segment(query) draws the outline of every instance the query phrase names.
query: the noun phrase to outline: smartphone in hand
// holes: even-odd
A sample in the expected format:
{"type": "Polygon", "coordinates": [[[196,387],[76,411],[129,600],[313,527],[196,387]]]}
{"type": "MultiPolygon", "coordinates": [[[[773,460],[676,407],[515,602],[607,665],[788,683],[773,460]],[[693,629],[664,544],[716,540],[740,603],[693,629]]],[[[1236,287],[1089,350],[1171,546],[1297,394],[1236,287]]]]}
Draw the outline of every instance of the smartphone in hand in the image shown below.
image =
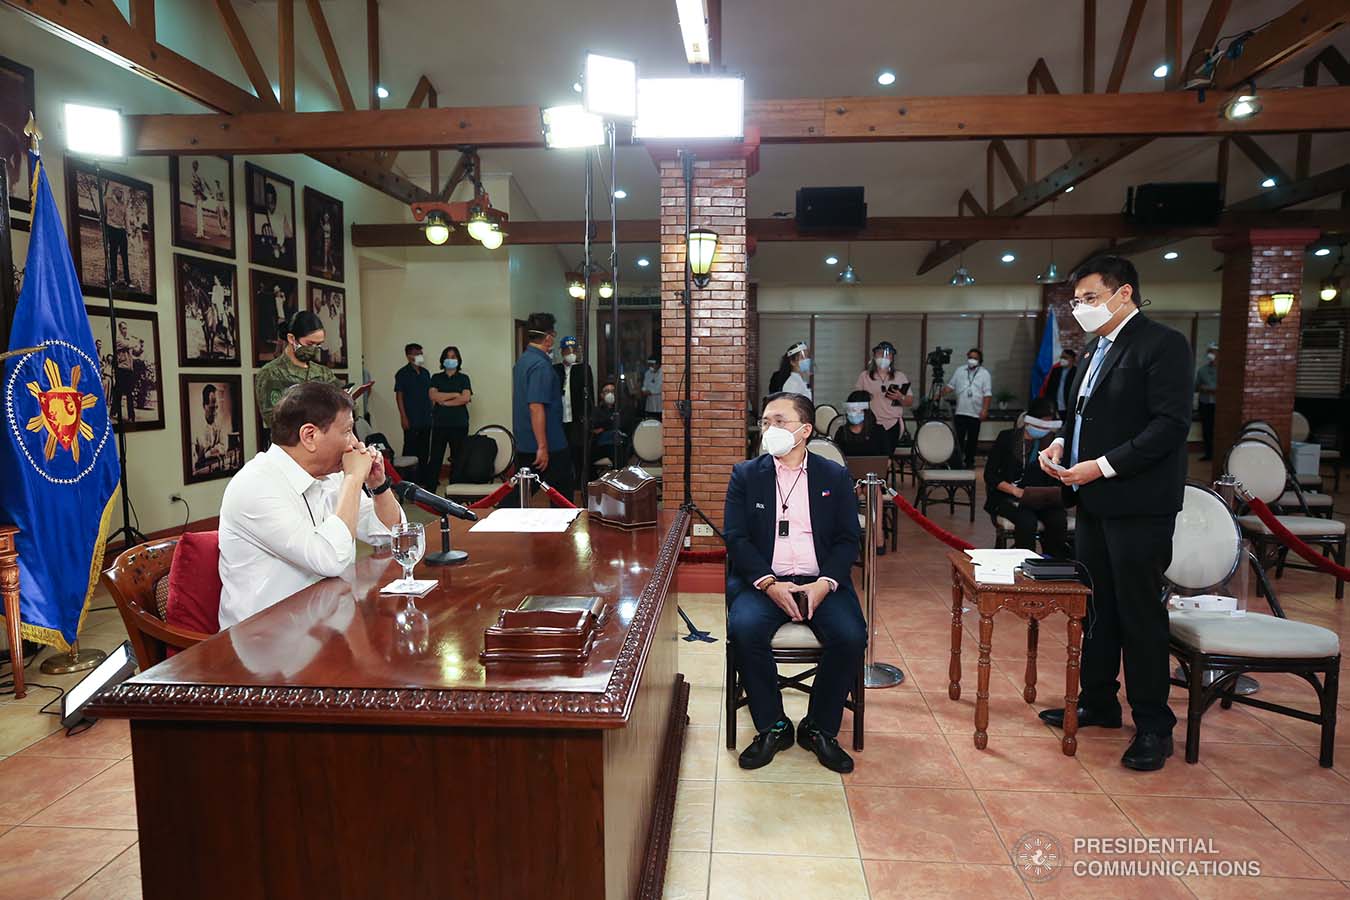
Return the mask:
{"type": "Polygon", "coordinates": [[[911,382],[907,382],[899,387],[899,392],[903,395],[908,394],[911,386],[911,382]]]}

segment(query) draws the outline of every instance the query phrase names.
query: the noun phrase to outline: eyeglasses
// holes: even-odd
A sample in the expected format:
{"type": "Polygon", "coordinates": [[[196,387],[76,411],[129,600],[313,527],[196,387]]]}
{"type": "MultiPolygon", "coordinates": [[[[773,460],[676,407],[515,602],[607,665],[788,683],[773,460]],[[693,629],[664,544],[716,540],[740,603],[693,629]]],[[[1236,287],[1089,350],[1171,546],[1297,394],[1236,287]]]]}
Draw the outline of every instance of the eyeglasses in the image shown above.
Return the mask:
{"type": "Polygon", "coordinates": [[[1086,293],[1080,297],[1076,296],[1070,300],[1071,308],[1077,308],[1082,305],[1095,306],[1107,302],[1119,292],[1119,288],[1105,295],[1096,292],[1086,293]]]}
{"type": "Polygon", "coordinates": [[[761,418],[759,423],[762,430],[770,427],[783,427],[806,424],[798,420],[788,420],[780,416],[770,418],[761,418]]]}

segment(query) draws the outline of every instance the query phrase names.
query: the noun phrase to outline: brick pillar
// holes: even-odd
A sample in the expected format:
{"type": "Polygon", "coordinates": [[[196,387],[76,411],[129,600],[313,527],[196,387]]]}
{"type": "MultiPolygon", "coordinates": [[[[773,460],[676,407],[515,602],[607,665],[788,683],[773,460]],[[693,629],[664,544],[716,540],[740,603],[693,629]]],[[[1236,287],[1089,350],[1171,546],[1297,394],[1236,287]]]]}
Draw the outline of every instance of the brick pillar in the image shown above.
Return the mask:
{"type": "MultiPolygon", "coordinates": [[[[695,163],[693,194],[693,224],[716,230],[719,240],[710,283],[705,289],[693,288],[692,407],[691,418],[695,456],[692,469],[692,498],[706,515],[720,526],[730,468],[745,457],[746,362],[747,338],[746,223],[746,185],[749,169],[747,159],[699,159],[695,163]]],[[[676,508],[683,502],[684,432],[676,403],[684,397],[685,313],[683,302],[685,259],[685,187],[680,159],[659,159],[661,202],[661,277],[664,453],[663,458],[664,503],[667,508],[676,508]]],[[[694,547],[721,546],[713,539],[695,538],[694,547]]]]}
{"type": "Polygon", "coordinates": [[[1236,439],[1242,423],[1261,418],[1274,425],[1287,447],[1295,394],[1295,376],[1300,339],[1302,289],[1305,247],[1320,236],[1317,230],[1254,230],[1247,234],[1215,240],[1214,247],[1224,253],[1220,326],[1214,474],[1222,473],[1224,455],[1236,439]],[[1258,312],[1258,297],[1285,290],[1296,296],[1288,317],[1269,327],[1258,312]]]}
{"type": "Polygon", "coordinates": [[[1086,334],[1073,318],[1070,303],[1074,294],[1074,285],[1066,281],[1057,283],[1042,284],[1041,300],[1043,317],[1052,309],[1055,315],[1062,348],[1072,350],[1079,355],[1086,341],[1086,334]]]}

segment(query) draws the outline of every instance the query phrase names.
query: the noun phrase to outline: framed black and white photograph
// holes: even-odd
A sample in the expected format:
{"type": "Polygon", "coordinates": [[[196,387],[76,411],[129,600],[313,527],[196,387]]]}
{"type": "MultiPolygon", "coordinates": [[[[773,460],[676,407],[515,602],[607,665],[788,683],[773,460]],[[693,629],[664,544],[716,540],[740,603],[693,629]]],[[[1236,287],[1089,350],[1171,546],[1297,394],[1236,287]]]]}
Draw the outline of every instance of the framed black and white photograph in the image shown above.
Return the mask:
{"type": "Polygon", "coordinates": [[[172,242],[175,246],[231,258],[236,255],[233,223],[235,209],[232,158],[220,156],[204,155],[200,156],[176,156],[170,158],[170,179],[172,222],[172,242]]]}
{"type": "Polygon", "coordinates": [[[236,266],[231,263],[183,254],[174,254],[174,263],[179,365],[183,367],[238,367],[241,363],[236,266]]]}
{"type": "Polygon", "coordinates": [[[322,322],[325,336],[319,362],[329,368],[346,366],[348,362],[346,323],[346,308],[345,289],[308,281],[306,308],[315,313],[322,322]]]}
{"type": "Polygon", "coordinates": [[[31,113],[35,108],[35,77],[32,69],[5,57],[0,57],[0,157],[5,167],[9,186],[11,212],[31,213],[31,174],[27,158],[28,141],[23,132],[31,113]]]}
{"type": "Polygon", "coordinates": [[[306,239],[307,274],[311,277],[340,282],[344,281],[344,243],[343,206],[342,201],[305,186],[303,193],[303,201],[306,239]]]}
{"type": "Polygon", "coordinates": [[[111,333],[108,309],[86,306],[100,364],[102,385],[109,402],[114,424],[128,432],[161,429],[165,427],[163,395],[163,379],[157,314],[152,311],[118,309],[116,334],[111,333]],[[120,395],[117,401],[113,400],[115,388],[120,395]]]}
{"type": "Polygon", "coordinates": [[[290,271],[297,271],[294,186],[292,181],[251,163],[245,163],[246,189],[246,205],[249,231],[250,263],[290,271]]]}
{"type": "Polygon", "coordinates": [[[179,377],[182,412],[182,442],[184,483],[188,484],[230,477],[241,469],[244,461],[242,379],[239,375],[184,374],[179,377]]]}
{"type": "Polygon", "coordinates": [[[285,340],[286,321],[299,310],[298,282],[296,278],[250,268],[250,288],[252,299],[252,340],[254,365],[260,366],[273,359],[280,353],[285,340]]]}
{"type": "Polygon", "coordinates": [[[68,224],[73,259],[84,294],[103,298],[107,293],[107,272],[111,272],[114,297],[119,300],[148,303],[155,303],[155,271],[153,189],[148,183],[104,169],[102,173],[103,196],[106,207],[106,242],[112,267],[105,271],[104,240],[100,233],[100,215],[97,186],[99,182],[93,164],[67,155],[65,165],[67,188],[68,224]]]}

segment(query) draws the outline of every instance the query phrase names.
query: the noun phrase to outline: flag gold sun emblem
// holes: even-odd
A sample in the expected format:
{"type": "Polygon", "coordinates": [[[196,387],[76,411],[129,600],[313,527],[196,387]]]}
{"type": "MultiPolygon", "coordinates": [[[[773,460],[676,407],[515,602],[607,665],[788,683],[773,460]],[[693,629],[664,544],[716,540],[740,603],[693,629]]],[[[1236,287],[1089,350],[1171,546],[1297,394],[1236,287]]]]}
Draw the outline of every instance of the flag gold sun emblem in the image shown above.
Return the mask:
{"type": "Polygon", "coordinates": [[[36,381],[27,383],[27,388],[39,404],[40,413],[29,420],[26,427],[31,432],[47,431],[47,440],[44,450],[45,460],[53,460],[58,446],[72,453],[73,461],[78,463],[80,458],[80,438],[92,441],[94,436],[92,429],[82,419],[83,411],[95,406],[98,401],[96,395],[79,392],[78,387],[81,376],[81,366],[73,365],[70,372],[70,386],[64,385],[59,366],[49,357],[43,364],[49,387],[44,391],[36,381]]]}

